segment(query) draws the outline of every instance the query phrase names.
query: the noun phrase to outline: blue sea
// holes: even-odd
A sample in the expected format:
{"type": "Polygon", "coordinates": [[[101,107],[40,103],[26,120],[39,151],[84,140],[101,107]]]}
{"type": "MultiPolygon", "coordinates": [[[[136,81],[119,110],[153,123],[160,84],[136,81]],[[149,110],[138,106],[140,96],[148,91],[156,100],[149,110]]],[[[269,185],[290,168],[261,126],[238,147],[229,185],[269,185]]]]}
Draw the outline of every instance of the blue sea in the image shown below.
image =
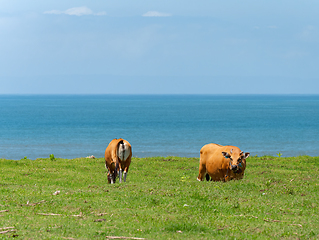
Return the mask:
{"type": "Polygon", "coordinates": [[[124,138],[131,143],[134,157],[166,156],[199,157],[200,148],[207,143],[214,143],[238,146],[242,151],[249,152],[254,156],[272,155],[277,156],[280,152],[283,157],[304,155],[319,156],[319,95],[0,95],[0,158],[17,160],[26,157],[30,159],[47,158],[52,154],[59,158],[74,158],[90,156],[103,157],[105,149],[110,141],[115,138],[124,138]]]}

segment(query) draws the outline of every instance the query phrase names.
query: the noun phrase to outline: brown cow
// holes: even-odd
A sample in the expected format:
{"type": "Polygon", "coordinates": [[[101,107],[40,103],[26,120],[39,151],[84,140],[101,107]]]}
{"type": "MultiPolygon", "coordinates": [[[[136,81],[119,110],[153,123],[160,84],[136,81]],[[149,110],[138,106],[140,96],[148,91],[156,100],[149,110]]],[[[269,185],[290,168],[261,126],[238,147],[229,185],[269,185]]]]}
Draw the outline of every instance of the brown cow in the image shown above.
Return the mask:
{"type": "Polygon", "coordinates": [[[241,151],[238,147],[232,146],[224,146],[217,144],[211,143],[202,147],[200,151],[200,155],[199,174],[197,178],[198,181],[202,181],[206,173],[206,180],[208,181],[210,177],[214,181],[228,181],[234,179],[243,179],[244,173],[246,166],[246,158],[248,158],[251,153],[245,153],[241,151]]]}
{"type": "Polygon", "coordinates": [[[121,184],[122,180],[122,172],[124,169],[123,178],[124,182],[126,182],[127,173],[131,162],[132,153],[131,146],[129,142],[121,138],[119,139],[114,139],[110,142],[105,151],[105,166],[108,171],[107,178],[108,176],[108,182],[112,184],[116,182],[115,181],[117,174],[119,175],[119,181],[121,184]]]}

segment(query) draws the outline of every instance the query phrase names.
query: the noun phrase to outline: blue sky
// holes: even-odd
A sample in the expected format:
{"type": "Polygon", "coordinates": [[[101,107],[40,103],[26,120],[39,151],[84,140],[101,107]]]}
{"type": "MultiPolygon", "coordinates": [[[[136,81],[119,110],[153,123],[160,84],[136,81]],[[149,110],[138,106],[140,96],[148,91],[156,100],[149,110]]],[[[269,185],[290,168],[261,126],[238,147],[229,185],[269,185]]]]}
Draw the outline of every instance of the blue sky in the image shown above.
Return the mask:
{"type": "Polygon", "coordinates": [[[50,0],[0,0],[0,94],[186,94],[319,94],[319,0],[280,0],[217,1],[213,0],[185,1],[158,1],[148,0],[122,1],[69,0],[64,1],[50,0]]]}

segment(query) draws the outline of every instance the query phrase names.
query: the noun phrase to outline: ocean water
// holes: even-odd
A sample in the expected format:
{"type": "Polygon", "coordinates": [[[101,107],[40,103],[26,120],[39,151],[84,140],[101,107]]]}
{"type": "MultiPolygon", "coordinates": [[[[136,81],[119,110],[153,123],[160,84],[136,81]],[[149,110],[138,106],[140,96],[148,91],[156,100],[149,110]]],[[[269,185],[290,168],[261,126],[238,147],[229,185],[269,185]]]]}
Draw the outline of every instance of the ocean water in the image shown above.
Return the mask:
{"type": "Polygon", "coordinates": [[[283,157],[303,155],[319,156],[319,95],[158,95],[0,95],[0,158],[13,159],[18,160],[26,156],[30,159],[45,158],[52,154],[60,158],[74,158],[92,155],[96,157],[103,157],[106,146],[114,138],[124,138],[131,143],[134,157],[159,156],[170,156],[199,157],[200,148],[210,142],[226,145],[238,146],[241,150],[258,156],[269,155],[275,156],[280,152],[283,157]]]}

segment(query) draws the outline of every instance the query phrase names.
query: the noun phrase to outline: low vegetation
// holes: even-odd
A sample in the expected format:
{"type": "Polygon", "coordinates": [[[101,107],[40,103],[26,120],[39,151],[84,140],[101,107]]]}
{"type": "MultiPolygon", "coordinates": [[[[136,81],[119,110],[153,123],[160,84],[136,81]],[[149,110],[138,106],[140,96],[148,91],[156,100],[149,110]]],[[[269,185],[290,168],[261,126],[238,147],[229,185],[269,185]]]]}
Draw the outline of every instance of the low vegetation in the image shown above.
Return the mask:
{"type": "Polygon", "coordinates": [[[0,238],[41,239],[109,239],[116,237],[155,239],[319,239],[319,233],[319,170],[319,157],[302,156],[289,158],[265,156],[261,157],[248,157],[244,180],[225,182],[197,182],[199,158],[158,157],[154,158],[133,158],[126,183],[107,184],[106,173],[103,159],[60,159],[52,156],[46,159],[30,160],[26,158],[18,161],[0,159],[0,238]]]}

